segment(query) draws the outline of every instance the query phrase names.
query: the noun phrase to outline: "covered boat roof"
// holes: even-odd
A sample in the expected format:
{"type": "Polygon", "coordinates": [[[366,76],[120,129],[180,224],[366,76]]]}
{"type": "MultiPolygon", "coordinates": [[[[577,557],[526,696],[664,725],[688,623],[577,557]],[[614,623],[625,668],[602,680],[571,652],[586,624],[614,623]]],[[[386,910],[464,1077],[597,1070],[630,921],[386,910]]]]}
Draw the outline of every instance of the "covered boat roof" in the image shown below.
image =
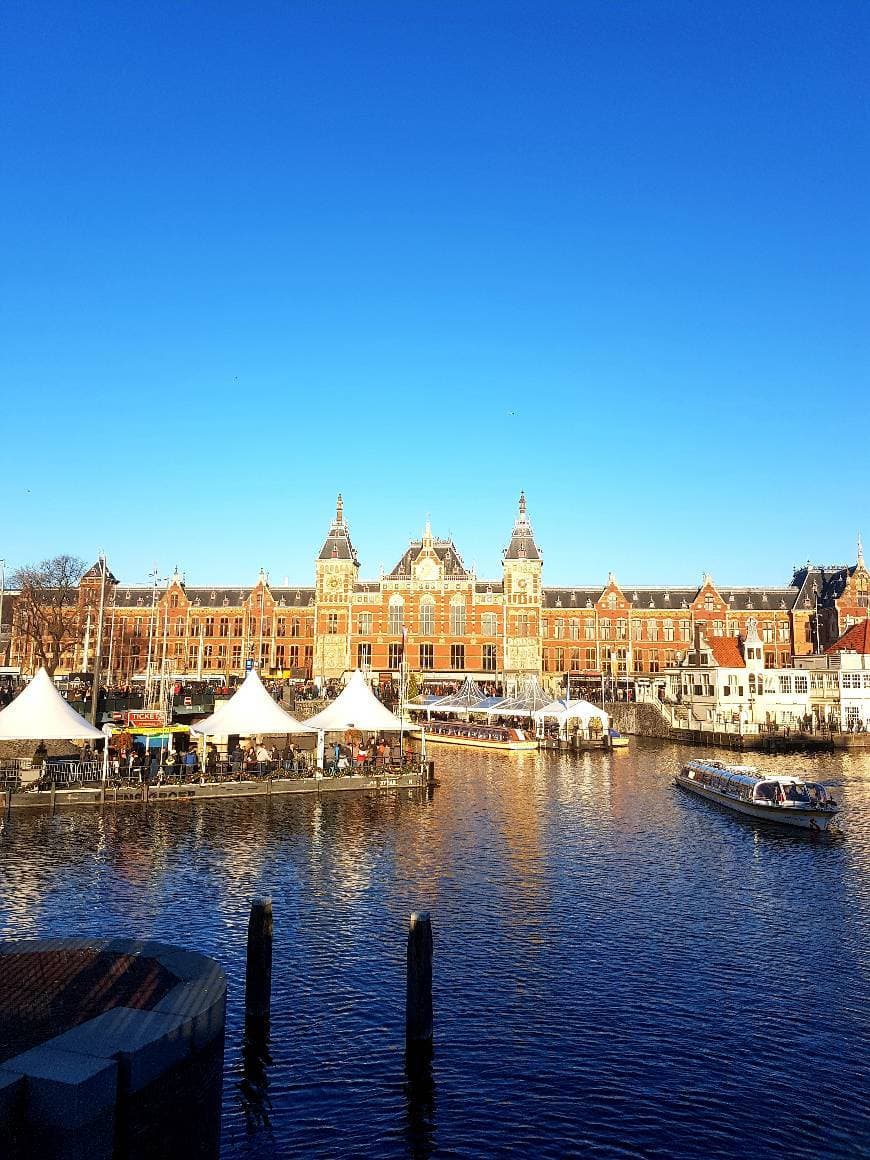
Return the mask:
{"type": "Polygon", "coordinates": [[[453,693],[438,697],[429,703],[428,708],[437,708],[444,711],[469,711],[477,709],[485,698],[483,692],[474,680],[468,675],[458,690],[453,693]]]}

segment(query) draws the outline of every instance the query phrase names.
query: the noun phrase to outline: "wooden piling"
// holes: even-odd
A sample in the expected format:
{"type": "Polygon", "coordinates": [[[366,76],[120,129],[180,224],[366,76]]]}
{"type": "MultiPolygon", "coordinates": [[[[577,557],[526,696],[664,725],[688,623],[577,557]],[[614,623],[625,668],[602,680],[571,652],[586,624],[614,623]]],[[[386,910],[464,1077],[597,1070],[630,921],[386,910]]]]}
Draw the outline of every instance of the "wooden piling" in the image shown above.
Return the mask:
{"type": "Polygon", "coordinates": [[[433,942],[430,916],[428,912],[413,912],[410,916],[407,953],[406,1010],[406,1040],[409,1045],[431,1043],[433,1035],[432,977],[433,942]]]}
{"type": "Polygon", "coordinates": [[[268,1022],[270,1014],[272,965],[273,929],[272,898],[265,896],[257,896],[252,901],[248,927],[245,997],[246,1021],[268,1022]]]}

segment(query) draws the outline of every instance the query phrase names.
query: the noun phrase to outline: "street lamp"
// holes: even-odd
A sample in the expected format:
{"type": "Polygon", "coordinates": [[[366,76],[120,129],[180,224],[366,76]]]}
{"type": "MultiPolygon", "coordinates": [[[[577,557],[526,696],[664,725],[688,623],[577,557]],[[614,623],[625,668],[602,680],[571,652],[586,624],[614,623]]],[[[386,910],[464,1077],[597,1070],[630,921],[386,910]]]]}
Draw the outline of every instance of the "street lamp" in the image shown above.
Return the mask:
{"type": "Polygon", "coordinates": [[[0,559],[0,661],[5,664],[6,660],[5,648],[3,644],[3,608],[5,592],[5,559],[0,559]]]}

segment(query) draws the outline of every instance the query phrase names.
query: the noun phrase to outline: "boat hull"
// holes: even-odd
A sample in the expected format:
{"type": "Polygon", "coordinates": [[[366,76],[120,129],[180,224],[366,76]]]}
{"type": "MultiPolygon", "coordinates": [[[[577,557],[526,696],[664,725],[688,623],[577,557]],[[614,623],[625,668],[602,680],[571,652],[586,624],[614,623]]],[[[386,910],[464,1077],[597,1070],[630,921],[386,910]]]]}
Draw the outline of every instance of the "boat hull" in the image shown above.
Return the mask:
{"type": "Polygon", "coordinates": [[[734,812],[763,822],[815,832],[827,830],[836,818],[836,812],[795,805],[769,805],[735,798],[692,780],[679,773],[675,779],[675,784],[685,790],[734,812]]]}

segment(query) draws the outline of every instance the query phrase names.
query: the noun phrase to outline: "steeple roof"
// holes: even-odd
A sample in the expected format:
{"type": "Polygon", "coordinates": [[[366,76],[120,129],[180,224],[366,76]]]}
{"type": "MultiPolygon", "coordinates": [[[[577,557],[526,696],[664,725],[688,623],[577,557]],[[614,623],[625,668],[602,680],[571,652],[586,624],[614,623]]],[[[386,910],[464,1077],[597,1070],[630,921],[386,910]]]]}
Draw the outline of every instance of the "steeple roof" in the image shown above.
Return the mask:
{"type": "Polygon", "coordinates": [[[525,494],[521,491],[519,499],[518,517],[515,521],[510,542],[504,553],[504,560],[528,559],[540,561],[541,557],[535,542],[532,528],[527,515],[525,494]]]}
{"type": "Polygon", "coordinates": [[[337,498],[336,515],[318,557],[320,561],[333,559],[342,560],[350,560],[358,567],[359,563],[356,553],[349,536],[349,530],[343,516],[343,501],[340,493],[337,498]]]}

